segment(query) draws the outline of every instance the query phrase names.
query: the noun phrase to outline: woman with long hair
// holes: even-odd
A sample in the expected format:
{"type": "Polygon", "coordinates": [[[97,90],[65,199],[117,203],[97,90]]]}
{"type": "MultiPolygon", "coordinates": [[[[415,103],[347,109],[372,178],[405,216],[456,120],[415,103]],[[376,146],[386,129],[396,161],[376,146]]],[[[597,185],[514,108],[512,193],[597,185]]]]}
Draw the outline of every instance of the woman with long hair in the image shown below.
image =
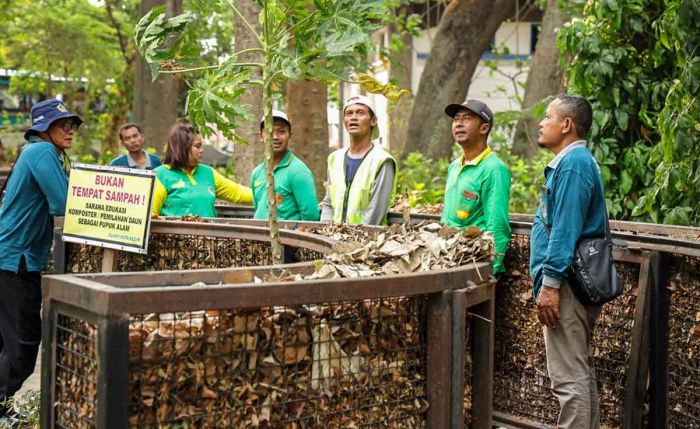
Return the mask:
{"type": "Polygon", "coordinates": [[[252,204],[252,193],[251,189],[227,179],[210,166],[200,163],[203,155],[202,139],[191,124],[180,120],[171,128],[167,142],[163,165],[155,169],[157,179],[154,193],[152,211],[152,215],[174,216],[198,215],[202,217],[216,217],[215,204],[216,199],[222,199],[233,203],[252,204]]]}

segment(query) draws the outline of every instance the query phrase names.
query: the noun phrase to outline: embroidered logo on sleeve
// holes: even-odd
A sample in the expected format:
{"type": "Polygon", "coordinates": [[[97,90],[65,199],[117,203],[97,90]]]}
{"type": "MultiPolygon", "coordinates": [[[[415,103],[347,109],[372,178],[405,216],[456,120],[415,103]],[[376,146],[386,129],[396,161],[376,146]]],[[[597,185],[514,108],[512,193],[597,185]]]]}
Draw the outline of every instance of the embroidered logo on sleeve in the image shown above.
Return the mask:
{"type": "Polygon", "coordinates": [[[469,200],[474,201],[478,198],[477,194],[467,190],[465,190],[462,194],[463,197],[469,200]]]}

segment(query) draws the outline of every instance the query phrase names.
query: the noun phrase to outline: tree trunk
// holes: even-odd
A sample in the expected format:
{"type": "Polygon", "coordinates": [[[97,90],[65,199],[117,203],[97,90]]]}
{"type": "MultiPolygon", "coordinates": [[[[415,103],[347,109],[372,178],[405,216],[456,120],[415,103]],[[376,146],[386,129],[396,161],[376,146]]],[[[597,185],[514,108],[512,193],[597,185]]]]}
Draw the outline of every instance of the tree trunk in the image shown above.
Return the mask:
{"type": "MultiPolygon", "coordinates": [[[[389,142],[392,152],[399,157],[403,156],[405,146],[407,142],[408,128],[414,96],[403,96],[396,102],[388,101],[389,132],[389,142]]],[[[390,74],[391,78],[396,80],[399,86],[403,89],[412,89],[412,74],[413,62],[412,35],[408,34],[403,36],[404,50],[393,59],[390,65],[390,74]]]]}
{"type": "MultiPolygon", "coordinates": [[[[161,75],[153,82],[148,64],[139,56],[136,62],[136,72],[134,106],[134,120],[141,126],[145,139],[146,144],[155,148],[160,154],[167,139],[169,130],[178,117],[178,105],[181,86],[180,82],[171,75],[161,75]]],[[[142,17],[155,6],[161,4],[166,4],[166,9],[168,16],[174,16],[181,13],[182,0],[141,0],[139,12],[142,17]]]]}
{"type": "Polygon", "coordinates": [[[512,0],[452,0],[444,12],[419,84],[408,128],[408,138],[404,155],[414,151],[420,151],[425,155],[434,159],[451,157],[453,140],[450,129],[450,121],[443,111],[448,103],[459,103],[463,101],[468,91],[470,81],[483,52],[488,46],[500,24],[514,14],[516,2],[512,0]]]}
{"type": "MultiPolygon", "coordinates": [[[[240,104],[249,106],[254,119],[250,121],[242,121],[236,131],[248,144],[236,144],[234,151],[234,160],[236,179],[241,183],[249,186],[252,171],[263,159],[263,147],[259,140],[260,122],[263,112],[263,91],[259,85],[251,85],[240,99],[240,104]]],[[[260,48],[255,38],[237,15],[234,21],[235,39],[235,51],[240,51],[252,48],[260,48]]],[[[261,31],[259,20],[260,7],[251,0],[237,0],[235,6],[260,35],[261,31]]],[[[262,53],[249,53],[239,57],[239,61],[263,63],[262,53]]],[[[257,68],[252,71],[259,75],[257,68]]]]}
{"type": "MultiPolygon", "coordinates": [[[[107,141],[103,142],[102,153],[108,148],[114,155],[118,154],[120,146],[120,139],[118,135],[118,131],[123,124],[127,122],[129,112],[131,111],[134,94],[135,72],[135,60],[137,56],[134,42],[130,40],[123,30],[121,25],[114,15],[114,6],[111,0],[106,0],[104,3],[108,21],[116,33],[123,59],[124,68],[121,77],[115,77],[115,90],[119,91],[118,95],[109,98],[109,105],[112,115],[107,141]]],[[[159,152],[162,148],[160,147],[154,147],[159,152]]]]}
{"type": "MultiPolygon", "coordinates": [[[[558,5],[558,0],[548,0],[534,54],[531,60],[523,102],[523,108],[530,108],[547,97],[561,92],[564,87],[563,72],[559,62],[559,51],[556,45],[557,32],[568,18],[558,5]]],[[[523,156],[529,156],[537,152],[537,124],[541,118],[526,118],[517,122],[513,146],[513,153],[523,156]]]]}
{"type": "Polygon", "coordinates": [[[286,112],[290,118],[293,134],[291,149],[310,169],[314,175],[317,195],[318,198],[323,198],[325,191],[323,183],[326,179],[327,157],[329,153],[329,137],[327,107],[328,88],[326,84],[308,81],[288,82],[287,89],[287,99],[286,112]]]}

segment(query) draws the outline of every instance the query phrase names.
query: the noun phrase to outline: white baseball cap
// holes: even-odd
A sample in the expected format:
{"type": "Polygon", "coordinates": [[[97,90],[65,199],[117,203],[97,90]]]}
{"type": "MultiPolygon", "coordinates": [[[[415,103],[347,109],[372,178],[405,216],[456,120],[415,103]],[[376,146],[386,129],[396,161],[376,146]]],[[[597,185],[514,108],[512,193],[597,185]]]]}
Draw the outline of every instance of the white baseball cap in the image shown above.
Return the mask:
{"type": "MultiPolygon", "coordinates": [[[[280,119],[287,123],[291,131],[291,123],[286,113],[282,111],[273,109],[272,113],[273,119],[280,119]]],[[[265,119],[264,115],[260,122],[260,127],[262,128],[264,124],[265,119]]]]}
{"type": "MultiPolygon", "coordinates": [[[[369,108],[376,118],[376,111],[374,107],[374,104],[370,98],[366,96],[360,95],[355,95],[348,98],[345,102],[343,109],[343,114],[350,105],[360,104],[364,105],[369,108]]],[[[375,125],[372,130],[371,139],[374,140],[379,137],[379,130],[378,125],[375,125]]]]}

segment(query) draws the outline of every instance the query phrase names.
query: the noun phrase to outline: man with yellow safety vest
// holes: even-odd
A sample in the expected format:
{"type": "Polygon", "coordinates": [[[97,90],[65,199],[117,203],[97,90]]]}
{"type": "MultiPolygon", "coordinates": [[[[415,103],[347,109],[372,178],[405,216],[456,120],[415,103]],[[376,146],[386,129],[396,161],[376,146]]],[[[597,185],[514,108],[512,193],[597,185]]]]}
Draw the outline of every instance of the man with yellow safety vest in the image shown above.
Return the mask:
{"type": "Polygon", "coordinates": [[[327,191],[322,203],[321,221],[331,221],[337,223],[379,225],[386,224],[386,216],[396,193],[397,161],[377,143],[372,143],[379,135],[374,107],[370,99],[364,96],[353,96],[346,101],[343,111],[343,123],[350,137],[350,147],[337,150],[328,156],[327,191]]]}
{"type": "Polygon", "coordinates": [[[487,105],[479,100],[470,99],[461,104],[450,104],[445,109],[445,113],[453,119],[452,130],[455,141],[462,147],[462,155],[449,165],[441,221],[446,226],[462,228],[474,226],[493,234],[496,255],[493,266],[494,275],[504,272],[503,257],[507,248],[511,232],[509,221],[509,197],[511,182],[511,176],[508,167],[492,150],[487,144],[487,139],[493,125],[493,113],[487,105]]]}

